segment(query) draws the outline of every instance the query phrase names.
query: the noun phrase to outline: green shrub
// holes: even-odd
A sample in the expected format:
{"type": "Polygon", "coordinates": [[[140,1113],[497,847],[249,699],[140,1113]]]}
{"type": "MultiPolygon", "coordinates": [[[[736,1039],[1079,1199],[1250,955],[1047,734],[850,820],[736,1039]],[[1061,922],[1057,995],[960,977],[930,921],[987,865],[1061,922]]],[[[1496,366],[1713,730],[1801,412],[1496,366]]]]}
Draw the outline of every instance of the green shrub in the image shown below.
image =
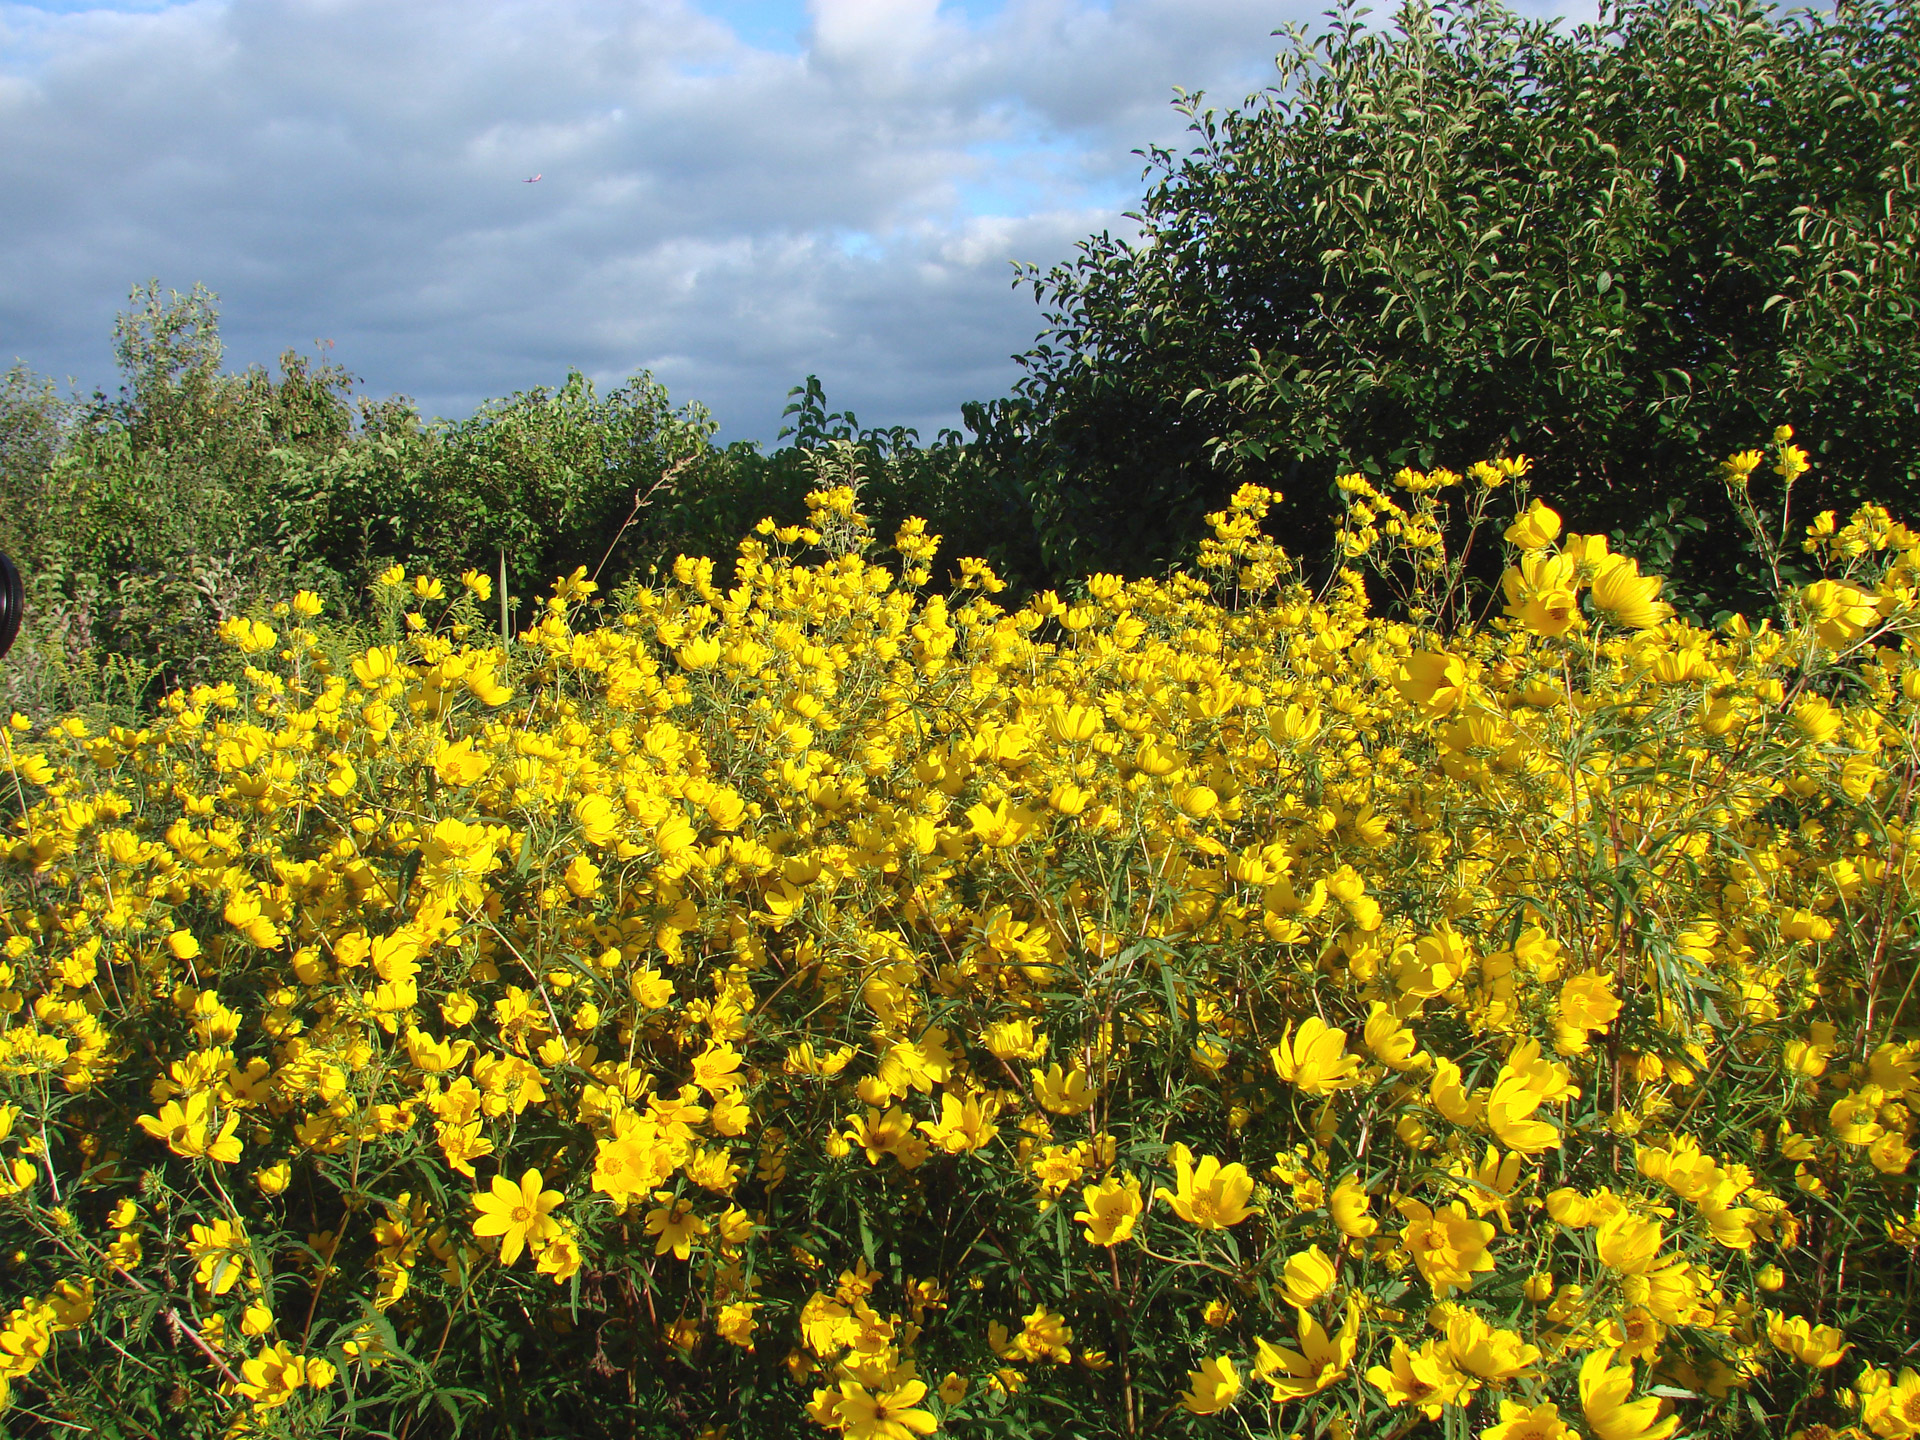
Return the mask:
{"type": "Polygon", "coordinates": [[[885,522],[923,514],[971,551],[999,554],[988,542],[1026,527],[984,483],[956,433],[923,447],[911,429],[864,430],[850,412],[829,412],[817,378],[793,390],[791,444],[768,454],[755,443],[714,444],[715,421],[698,404],[674,408],[664,387],[643,372],[602,397],[582,374],[487,403],[465,420],[426,422],[406,399],[360,396],[346,371],[287,352],[278,371],[223,372],[215,298],[201,287],[184,296],[147,285],[115,326],[116,355],[125,380],[117,397],[71,403],[19,366],[0,380],[0,544],[30,581],[30,625],[0,678],[0,702],[40,717],[64,709],[136,711],[167,687],[228,673],[215,635],[220,624],[308,588],[345,617],[366,619],[366,584],[391,564],[451,577],[475,569],[495,580],[505,571],[509,626],[528,622],[520,601],[581,566],[611,583],[684,553],[730,560],[738,536],[767,514],[796,519],[823,476],[852,483],[885,522]]]}
{"type": "Polygon", "coordinates": [[[1874,0],[1782,16],[1749,0],[1625,0],[1572,34],[1486,4],[1402,8],[1393,31],[1366,27],[1350,2],[1316,38],[1291,30],[1276,89],[1223,113],[1189,102],[1196,147],[1183,158],[1155,149],[1138,241],[1095,236],[1070,264],[1028,273],[1049,325],[1010,399],[970,411],[987,460],[1031,495],[1038,545],[1055,571],[1151,570],[1185,553],[1205,512],[1246,479],[1289,491],[1289,523],[1315,525],[1332,475],[1522,450],[1541,460],[1600,526],[1625,533],[1696,602],[1702,584],[1723,592],[1746,561],[1712,462],[1782,420],[1821,438],[1809,484],[1821,504],[1848,508],[1866,498],[1847,477],[1872,477],[1886,503],[1911,508],[1920,464],[1913,78],[1920,70],[1909,3],[1874,0]]]}

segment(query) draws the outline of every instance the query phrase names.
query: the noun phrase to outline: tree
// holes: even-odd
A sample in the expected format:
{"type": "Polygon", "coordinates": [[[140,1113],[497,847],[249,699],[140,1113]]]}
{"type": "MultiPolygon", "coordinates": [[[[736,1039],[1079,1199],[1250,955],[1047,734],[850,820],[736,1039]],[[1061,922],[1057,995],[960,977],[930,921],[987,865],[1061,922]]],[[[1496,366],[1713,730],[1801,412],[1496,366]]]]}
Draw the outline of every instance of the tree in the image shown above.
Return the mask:
{"type": "Polygon", "coordinates": [[[199,286],[185,295],[138,285],[113,331],[122,382],[118,395],[50,408],[52,389],[17,372],[10,394],[35,400],[14,410],[40,442],[7,456],[0,483],[29,591],[28,631],[5,676],[12,699],[46,703],[62,692],[73,702],[90,693],[84,678],[112,658],[133,687],[152,680],[164,684],[204,675],[215,652],[214,627],[259,599],[323,580],[308,557],[312,507],[283,492],[278,458],[290,447],[311,452],[339,448],[352,430],[351,377],[338,368],[283,355],[278,379],[256,366],[237,374],[223,371],[215,295],[199,286]]]}
{"type": "Polygon", "coordinates": [[[1147,570],[1172,560],[1233,485],[1254,478],[1292,492],[1288,526],[1310,527],[1331,508],[1326,487],[1339,470],[1391,471],[1524,451],[1580,528],[1629,531],[1645,553],[1725,592],[1741,562],[1715,478],[1715,461],[1790,422],[1814,451],[1817,502],[1912,501],[1920,481],[1920,353],[1914,27],[1907,0],[1842,0],[1831,13],[1776,13],[1749,0],[1618,0],[1572,34],[1517,18],[1494,3],[1403,7],[1392,30],[1368,29],[1349,0],[1315,39],[1291,29],[1276,87],[1224,114],[1185,100],[1197,143],[1184,157],[1153,150],[1137,239],[1094,236],[1067,265],[1025,272],[1048,316],[1011,398],[969,412],[988,462],[1016,475],[1031,497],[1041,546],[1055,571],[1147,570]],[[1708,534],[1676,557],[1676,536],[1703,525],[1708,534]]]}
{"type": "Polygon", "coordinates": [[[632,564],[634,533],[621,528],[638,500],[648,499],[678,462],[706,456],[714,424],[701,406],[673,407],[664,387],[643,372],[602,397],[587,376],[572,371],[558,388],[537,387],[486,403],[467,419],[427,424],[404,401],[365,404],[354,442],[330,453],[286,455],[279,484],[287,496],[311,496],[315,514],[311,552],[354,589],[391,560],[448,579],[474,567],[492,576],[504,556],[512,595],[523,600],[581,564],[592,570],[610,556],[613,574],[632,564]]]}

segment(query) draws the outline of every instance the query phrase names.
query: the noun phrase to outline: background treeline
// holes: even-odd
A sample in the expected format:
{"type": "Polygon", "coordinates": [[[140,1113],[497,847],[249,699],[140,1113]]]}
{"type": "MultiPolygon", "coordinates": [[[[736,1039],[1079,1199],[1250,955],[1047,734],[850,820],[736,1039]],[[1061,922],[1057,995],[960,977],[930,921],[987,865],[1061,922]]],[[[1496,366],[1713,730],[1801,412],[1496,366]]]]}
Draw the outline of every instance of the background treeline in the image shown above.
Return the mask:
{"type": "Polygon", "coordinates": [[[956,433],[924,445],[912,431],[862,429],[852,413],[830,412],[817,379],[796,388],[787,412],[789,443],[769,454],[753,443],[714,444],[715,422],[700,405],[674,406],[663,387],[643,373],[604,396],[582,375],[486,404],[465,420],[427,422],[405,399],[359,395],[348,372],[288,351],[275,372],[225,372],[212,296],[200,288],[181,296],[146,285],[116,324],[116,354],[125,380],[117,396],[65,401],[50,383],[16,366],[0,384],[0,544],[27,576],[30,621],[0,676],[0,701],[32,712],[77,705],[137,706],[224,663],[215,633],[220,621],[313,589],[342,620],[365,617],[370,579],[395,561],[448,582],[475,568],[498,584],[504,564],[511,626],[530,623],[529,601],[582,564],[608,586],[683,552],[727,557],[762,516],[803,516],[805,493],[823,483],[856,478],[870,507],[893,522],[913,513],[954,521],[960,549],[983,549],[989,516],[980,504],[953,499],[978,467],[956,433]]]}
{"type": "Polygon", "coordinates": [[[1578,528],[1609,530],[1671,579],[1675,598],[1692,613],[1753,606],[1760,591],[1715,478],[1718,459],[1792,423],[1817,460],[1793,501],[1796,516],[1871,499],[1920,515],[1920,155],[1912,85],[1920,71],[1911,4],[1874,0],[1789,15],[1742,0],[1628,0],[1564,35],[1489,4],[1403,8],[1394,27],[1367,29],[1350,3],[1316,34],[1289,31],[1275,88],[1223,112],[1188,101],[1195,144],[1185,155],[1153,150],[1135,237],[1093,236],[1068,264],[1025,272],[1045,319],[1011,395],[964,409],[969,435],[864,429],[810,381],[795,389],[784,446],[716,445],[714,420],[642,375],[604,396],[581,376],[485,405],[467,420],[428,423],[405,400],[358,395],[346,371],[288,353],[277,372],[223,370],[212,296],[140,289],[115,331],[122,390],[77,402],[19,368],[0,387],[0,541],[29,575],[31,629],[0,679],[15,706],[127,702],[209,669],[218,620],[308,587],[350,619],[371,575],[395,560],[446,577],[504,566],[519,602],[579,564],[614,582],[683,551],[724,558],[761,515],[796,518],[808,488],[853,477],[882,525],[921,513],[956,555],[984,555],[1019,589],[1069,585],[1089,571],[1158,572],[1189,551],[1207,511],[1249,479],[1287,492],[1276,530],[1309,555],[1339,503],[1332,476],[1526,453],[1578,528]]]}

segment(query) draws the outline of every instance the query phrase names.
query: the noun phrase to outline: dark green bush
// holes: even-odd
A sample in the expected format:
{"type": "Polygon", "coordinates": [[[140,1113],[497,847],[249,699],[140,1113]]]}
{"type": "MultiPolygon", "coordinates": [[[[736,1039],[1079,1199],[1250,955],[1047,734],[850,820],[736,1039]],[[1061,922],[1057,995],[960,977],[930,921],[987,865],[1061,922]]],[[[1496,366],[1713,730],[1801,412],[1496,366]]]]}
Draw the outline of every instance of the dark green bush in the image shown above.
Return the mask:
{"type": "Polygon", "coordinates": [[[1182,158],[1156,149],[1136,242],[1099,235],[1069,264],[1027,275],[1049,316],[1013,397],[969,412],[988,462],[1031,495],[1038,543],[1054,570],[1153,569],[1180,554],[1230,487],[1256,479],[1291,492],[1290,528],[1316,523],[1337,470],[1380,472],[1522,452],[1537,457],[1580,528],[1628,531],[1647,562],[1726,593],[1742,557],[1714,477],[1714,462],[1791,422],[1815,453],[1811,500],[1845,507],[1869,495],[1910,510],[1920,472],[1920,328],[1916,328],[1916,50],[1912,7],[1903,0],[1845,0],[1831,11],[1784,15],[1745,0],[1624,0],[1569,35],[1487,4],[1403,8],[1393,31],[1365,28],[1351,3],[1314,39],[1292,30],[1276,88],[1224,114],[1190,103],[1196,147],[1182,158]],[[1708,535],[1675,555],[1677,539],[1704,524],[1708,535]]]}

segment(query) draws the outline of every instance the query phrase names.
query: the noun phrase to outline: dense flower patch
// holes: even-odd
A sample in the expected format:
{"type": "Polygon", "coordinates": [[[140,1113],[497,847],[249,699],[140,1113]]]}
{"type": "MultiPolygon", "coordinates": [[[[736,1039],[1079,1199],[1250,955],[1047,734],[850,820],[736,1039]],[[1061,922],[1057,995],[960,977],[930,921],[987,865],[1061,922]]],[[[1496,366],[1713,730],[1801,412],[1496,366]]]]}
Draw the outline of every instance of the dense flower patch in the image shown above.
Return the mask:
{"type": "Polygon", "coordinates": [[[312,597],[225,638],[248,657],[244,680],[176,695],[149,726],[100,734],[73,719],[7,740],[13,820],[0,962],[0,1243],[15,1300],[0,1332],[0,1394],[10,1422],[136,1433],[1429,1434],[1646,1440],[1686,1433],[1920,1434],[1911,1107],[1920,1093],[1909,843],[1920,695],[1920,536],[1870,508],[1805,544],[1832,576],[1789,597],[1784,626],[1729,619],[1710,632],[1670,619],[1658,582],[1534,501],[1505,529],[1512,567],[1479,624],[1438,508],[1457,492],[1482,519],[1524,466],[1346,480],[1348,567],[1371,566],[1409,586],[1399,614],[1370,613],[1362,567],[1313,594],[1259,527],[1269,496],[1250,487],[1217,519],[1198,574],[1159,583],[1095,577],[1009,613],[963,561],[959,586],[926,595],[937,540],[909,524],[882,567],[848,490],[820,492],[807,525],[743,544],[736,587],[688,561],[603,608],[583,574],[558,586],[543,618],[510,647],[487,641],[484,576],[459,586],[391,573],[385,643],[334,651],[312,597]]]}

